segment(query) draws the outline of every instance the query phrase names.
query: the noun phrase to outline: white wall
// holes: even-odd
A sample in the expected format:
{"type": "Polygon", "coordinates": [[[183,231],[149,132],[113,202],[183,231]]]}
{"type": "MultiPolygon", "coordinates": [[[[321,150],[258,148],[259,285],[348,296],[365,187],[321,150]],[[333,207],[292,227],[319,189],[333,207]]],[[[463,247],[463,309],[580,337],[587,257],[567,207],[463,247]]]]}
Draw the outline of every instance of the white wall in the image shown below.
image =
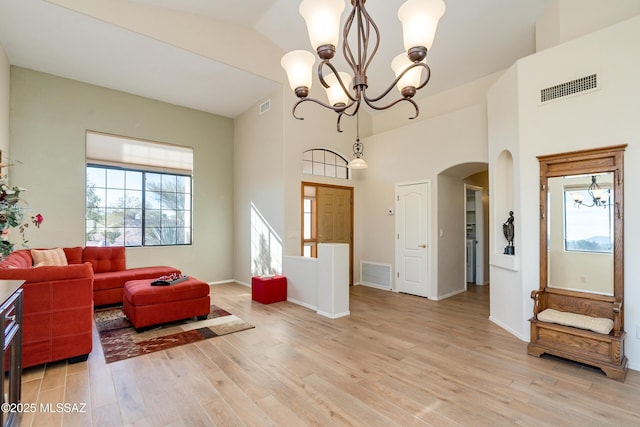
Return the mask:
{"type": "Polygon", "coordinates": [[[464,291],[466,287],[465,274],[466,268],[459,268],[466,266],[465,260],[466,248],[466,198],[463,181],[458,177],[439,174],[437,183],[439,196],[437,205],[438,226],[434,233],[434,238],[438,240],[437,263],[438,261],[437,295],[438,299],[451,296],[464,291]],[[443,234],[439,235],[441,229],[443,234]]]}
{"type": "MultiPolygon", "coordinates": [[[[492,89],[489,98],[490,161],[494,161],[496,153],[504,146],[517,149],[514,159],[515,187],[520,195],[535,195],[535,197],[520,197],[516,202],[520,212],[520,221],[527,229],[518,232],[520,237],[521,270],[508,277],[492,273],[491,311],[513,331],[525,331],[524,336],[528,339],[528,319],[531,314],[530,291],[539,287],[538,258],[539,209],[537,193],[539,186],[539,165],[535,156],[619,144],[629,144],[625,154],[625,164],[634,166],[640,162],[640,103],[640,81],[636,78],[640,63],[640,16],[631,19],[520,60],[492,89]],[[600,90],[586,94],[569,97],[539,105],[539,90],[554,84],[561,83],[596,72],[600,77],[602,85],[600,90]],[[507,287],[520,290],[521,312],[505,313],[508,301],[517,308],[516,294],[506,291],[507,287]],[[516,104],[517,113],[499,115],[516,104]],[[502,132],[507,127],[511,132],[502,132]]],[[[625,327],[628,332],[625,343],[626,352],[632,369],[640,369],[640,342],[634,333],[640,322],[640,290],[633,282],[640,274],[640,265],[633,260],[640,249],[640,229],[635,220],[640,213],[640,200],[628,196],[625,202],[625,327]]],[[[640,187],[640,170],[632,166],[625,169],[626,194],[634,194],[634,189],[640,187]]]]}
{"type": "Polygon", "coordinates": [[[624,20],[629,17],[640,13],[640,2],[636,0],[552,0],[545,13],[541,16],[536,24],[536,52],[547,48],[552,47],[585,35],[597,30],[624,20]]]}
{"type": "MultiPolygon", "coordinates": [[[[430,274],[430,282],[437,285],[438,273],[438,244],[443,239],[455,239],[464,243],[464,230],[458,235],[445,233],[442,238],[437,237],[439,227],[438,204],[441,200],[437,183],[439,173],[455,165],[467,163],[487,163],[486,111],[483,103],[424,119],[405,126],[371,136],[364,141],[369,167],[358,184],[360,211],[355,220],[364,231],[361,243],[356,247],[355,266],[359,265],[360,260],[385,263],[395,266],[395,218],[387,214],[388,208],[394,207],[395,184],[427,179],[432,181],[430,231],[430,265],[434,267],[430,274]]],[[[462,247],[459,255],[460,265],[464,268],[464,247],[462,247]]],[[[464,208],[460,207],[459,216],[460,225],[464,220],[464,208]]],[[[463,197],[462,183],[460,179],[459,199],[463,197]]]]}
{"type": "Polygon", "coordinates": [[[282,94],[278,92],[270,96],[271,109],[260,116],[258,108],[259,103],[235,119],[234,124],[234,273],[234,279],[246,285],[251,284],[251,208],[255,207],[282,241],[285,239],[284,202],[285,177],[284,170],[284,155],[282,94]]]}
{"type": "Polygon", "coordinates": [[[10,132],[9,128],[10,112],[10,67],[8,59],[2,46],[0,44],[0,147],[3,161],[9,154],[9,138],[10,132]]]}
{"type": "Polygon", "coordinates": [[[84,246],[85,182],[85,131],[90,130],[194,147],[193,246],[127,248],[128,266],[171,265],[207,282],[232,280],[233,210],[233,124],[232,120],[214,115],[17,67],[11,67],[11,152],[13,160],[21,160],[23,164],[12,168],[12,182],[29,190],[24,195],[33,211],[42,213],[45,219],[40,230],[29,230],[30,247],[84,246]]]}

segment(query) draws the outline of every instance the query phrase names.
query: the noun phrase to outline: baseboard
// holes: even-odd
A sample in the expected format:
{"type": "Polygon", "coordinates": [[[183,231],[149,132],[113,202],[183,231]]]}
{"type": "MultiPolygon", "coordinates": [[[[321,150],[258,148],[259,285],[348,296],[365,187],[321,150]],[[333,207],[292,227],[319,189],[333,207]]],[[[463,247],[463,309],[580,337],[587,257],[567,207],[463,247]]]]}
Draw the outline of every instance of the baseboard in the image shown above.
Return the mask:
{"type": "Polygon", "coordinates": [[[489,320],[493,323],[510,333],[518,338],[522,341],[527,342],[529,342],[529,338],[523,336],[505,324],[499,321],[493,317],[489,315],[489,320]]]}
{"type": "Polygon", "coordinates": [[[441,296],[437,296],[433,298],[428,298],[434,301],[439,301],[456,295],[462,293],[466,291],[465,289],[461,289],[441,296]]]}
{"type": "Polygon", "coordinates": [[[317,311],[317,314],[333,319],[336,319],[342,317],[351,315],[349,310],[346,311],[341,313],[336,314],[332,314],[327,312],[321,311],[317,311]]]}
{"type": "Polygon", "coordinates": [[[233,283],[235,282],[240,283],[235,280],[231,279],[226,279],[228,280],[216,281],[212,282],[208,282],[209,285],[215,285],[233,283]]]}
{"type": "Polygon", "coordinates": [[[389,291],[391,290],[391,288],[378,285],[366,282],[359,282],[356,284],[354,284],[354,286],[359,285],[368,287],[382,290],[389,291]]]}
{"type": "Polygon", "coordinates": [[[317,306],[314,306],[310,304],[297,300],[293,298],[288,297],[287,300],[289,302],[302,306],[311,310],[315,311],[317,310],[317,306]]]}

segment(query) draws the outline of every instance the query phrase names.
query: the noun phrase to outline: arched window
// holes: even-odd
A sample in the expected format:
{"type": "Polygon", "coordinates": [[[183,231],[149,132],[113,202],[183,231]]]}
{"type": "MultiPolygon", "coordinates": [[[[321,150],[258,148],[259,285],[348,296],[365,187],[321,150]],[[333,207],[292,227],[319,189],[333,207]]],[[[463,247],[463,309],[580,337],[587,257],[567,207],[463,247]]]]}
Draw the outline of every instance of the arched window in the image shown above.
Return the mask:
{"type": "Polygon", "coordinates": [[[306,150],[303,154],[303,173],[307,174],[345,179],[349,178],[348,160],[336,152],[326,149],[317,148],[306,150]]]}

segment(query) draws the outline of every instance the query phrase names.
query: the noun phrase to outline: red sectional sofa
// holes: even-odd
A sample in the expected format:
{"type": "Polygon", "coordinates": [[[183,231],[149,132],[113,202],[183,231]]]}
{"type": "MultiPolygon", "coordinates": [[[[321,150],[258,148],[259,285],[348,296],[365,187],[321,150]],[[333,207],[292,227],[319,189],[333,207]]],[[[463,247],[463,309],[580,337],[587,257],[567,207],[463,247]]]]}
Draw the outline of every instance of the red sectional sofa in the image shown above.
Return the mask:
{"type": "Polygon", "coordinates": [[[123,284],[130,280],[151,279],[174,273],[181,273],[177,268],[163,266],[126,269],[125,247],[73,247],[63,249],[68,265],[60,266],[44,266],[34,267],[31,250],[18,250],[6,257],[0,264],[0,279],[11,280],[24,280],[23,288],[23,368],[59,360],[68,359],[72,362],[85,360],[92,349],[92,323],[94,306],[123,303],[123,284]]]}
{"type": "Polygon", "coordinates": [[[32,267],[33,261],[29,250],[17,250],[0,262],[0,279],[15,280],[24,280],[23,289],[23,368],[58,360],[69,359],[76,361],[85,360],[92,349],[93,291],[93,271],[90,264],[81,263],[82,247],[65,249],[66,257],[78,262],[65,266],[52,266],[32,267]]]}

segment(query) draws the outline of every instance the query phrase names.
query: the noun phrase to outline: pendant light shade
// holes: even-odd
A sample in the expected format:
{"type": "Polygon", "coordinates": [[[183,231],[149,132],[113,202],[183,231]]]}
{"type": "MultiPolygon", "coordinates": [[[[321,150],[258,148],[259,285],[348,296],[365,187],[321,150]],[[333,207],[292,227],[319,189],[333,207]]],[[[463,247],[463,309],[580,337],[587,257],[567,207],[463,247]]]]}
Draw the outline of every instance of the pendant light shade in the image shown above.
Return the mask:
{"type": "MultiPolygon", "coordinates": [[[[329,105],[335,106],[340,105],[346,105],[349,101],[347,93],[343,90],[335,74],[329,74],[325,79],[326,83],[330,86],[325,89],[326,91],[329,102],[329,105]]],[[[349,89],[351,82],[351,77],[348,73],[344,72],[338,72],[340,78],[347,89],[349,89]]]]}
{"type": "Polygon", "coordinates": [[[350,161],[349,166],[350,169],[364,169],[368,168],[368,166],[364,159],[360,158],[354,158],[354,159],[350,161]]]}
{"type": "MultiPolygon", "coordinates": [[[[411,87],[415,88],[419,86],[422,78],[422,67],[414,67],[407,71],[397,84],[397,88],[402,92],[404,88],[411,87]]],[[[401,53],[394,58],[391,64],[391,67],[397,77],[399,77],[403,71],[413,64],[409,59],[406,53],[401,53]]]]}
{"type": "Polygon", "coordinates": [[[307,94],[312,85],[312,68],[315,61],[314,55],[307,51],[301,50],[294,50],[284,55],[281,60],[281,64],[287,74],[291,89],[297,93],[298,93],[299,88],[306,88],[307,94]]]}
{"type": "Polygon", "coordinates": [[[438,22],[445,12],[445,3],[441,0],[408,0],[398,9],[398,17],[402,23],[403,29],[404,47],[408,51],[412,48],[419,46],[423,46],[430,50],[433,43],[438,22]]]}
{"type": "Polygon", "coordinates": [[[340,17],[345,7],[345,0],[303,0],[299,7],[299,11],[306,23],[311,44],[314,49],[318,48],[325,45],[337,46],[338,44],[340,29],[340,17]]]}

